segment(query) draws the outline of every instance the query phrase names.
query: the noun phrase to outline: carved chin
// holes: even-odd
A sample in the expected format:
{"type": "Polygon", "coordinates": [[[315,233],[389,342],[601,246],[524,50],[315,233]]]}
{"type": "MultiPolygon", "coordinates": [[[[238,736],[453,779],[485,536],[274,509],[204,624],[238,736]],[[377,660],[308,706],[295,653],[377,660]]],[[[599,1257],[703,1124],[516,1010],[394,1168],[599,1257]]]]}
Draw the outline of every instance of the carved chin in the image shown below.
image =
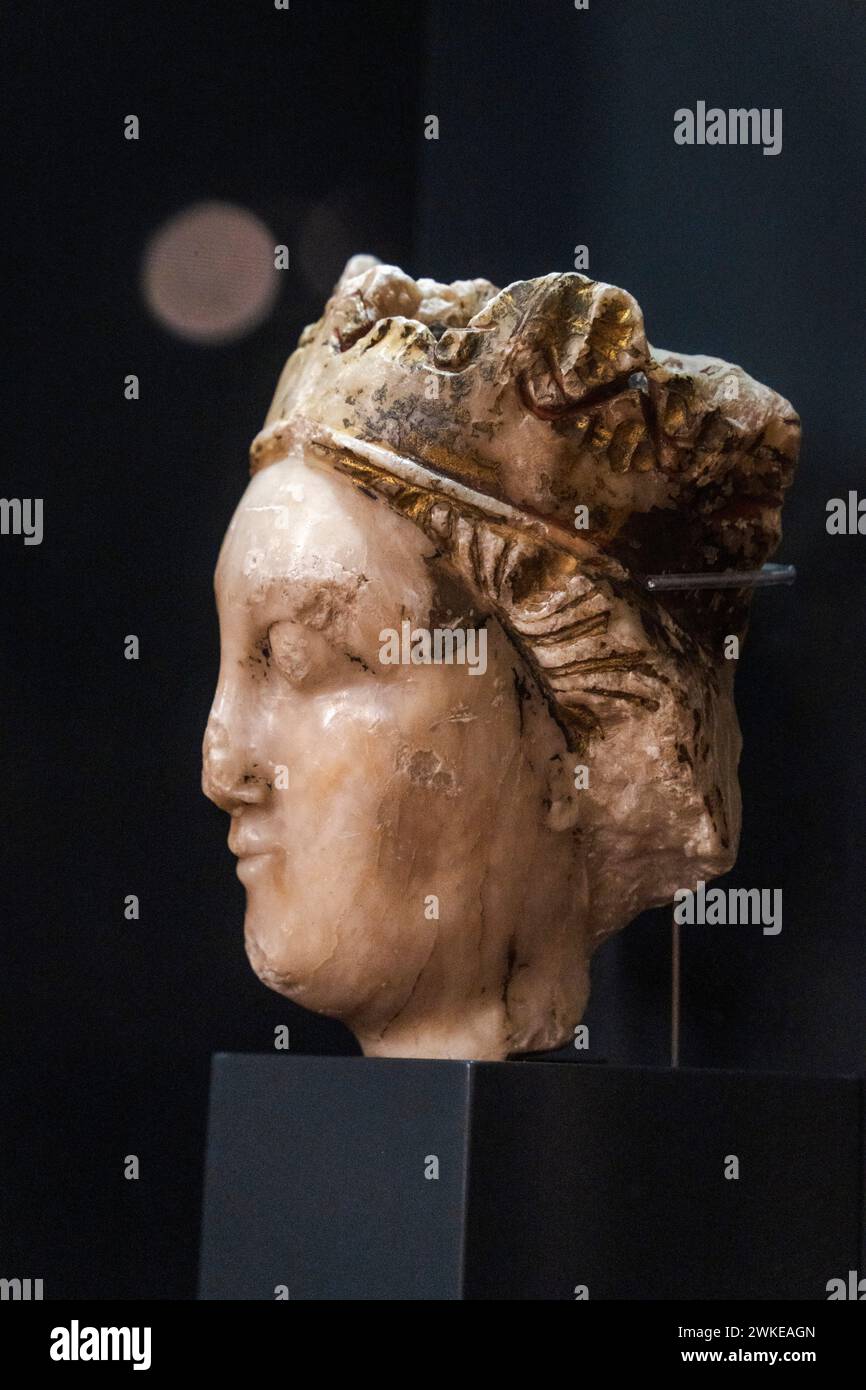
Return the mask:
{"type": "Polygon", "coordinates": [[[286,962],[276,960],[272,952],[262,945],[254,928],[247,923],[245,930],[245,951],[253,971],[263,984],[276,992],[293,999],[303,992],[303,983],[298,974],[287,968],[286,962]]]}
{"type": "Polygon", "coordinates": [[[311,956],[309,938],[299,941],[294,950],[291,940],[265,923],[252,921],[248,910],[245,925],[244,941],[247,958],[255,974],[266,987],[311,1011],[339,1019],[351,1016],[363,987],[354,971],[339,968],[341,961],[326,951],[324,960],[315,961],[311,956]],[[322,969],[326,964],[331,970],[322,969]]]}

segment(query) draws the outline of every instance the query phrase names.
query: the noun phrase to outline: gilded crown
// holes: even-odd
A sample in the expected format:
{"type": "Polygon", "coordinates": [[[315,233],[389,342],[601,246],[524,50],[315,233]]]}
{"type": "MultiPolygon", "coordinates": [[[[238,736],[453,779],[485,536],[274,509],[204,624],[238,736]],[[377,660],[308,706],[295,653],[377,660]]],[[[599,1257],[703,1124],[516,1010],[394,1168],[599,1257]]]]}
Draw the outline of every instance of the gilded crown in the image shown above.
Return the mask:
{"type": "Polygon", "coordinates": [[[799,446],[799,418],[788,401],[732,364],[706,356],[688,356],[649,347],[641,309],[628,292],[577,273],[551,274],[500,289],[481,279],[442,285],[362,256],[350,260],[320,320],[305,330],[279,381],[264,429],[251,446],[254,470],[279,454],[289,421],[300,417],[389,452],[562,532],[575,532],[635,574],[759,568],[779,544],[782,497],[791,480],[799,446]]]}

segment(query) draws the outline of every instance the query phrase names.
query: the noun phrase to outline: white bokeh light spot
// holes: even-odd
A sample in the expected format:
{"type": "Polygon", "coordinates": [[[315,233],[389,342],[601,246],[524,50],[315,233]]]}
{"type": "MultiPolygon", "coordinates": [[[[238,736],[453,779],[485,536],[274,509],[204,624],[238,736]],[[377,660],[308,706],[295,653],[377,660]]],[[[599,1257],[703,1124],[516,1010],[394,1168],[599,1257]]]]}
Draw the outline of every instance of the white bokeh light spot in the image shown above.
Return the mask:
{"type": "Polygon", "coordinates": [[[215,345],[238,339],[256,328],[271,312],[279,285],[274,264],[275,238],[262,221],[250,211],[226,202],[211,201],[192,205],[167,220],[148,241],[142,262],[142,291],[149,310],[160,323],[181,338],[201,344],[215,345]]]}

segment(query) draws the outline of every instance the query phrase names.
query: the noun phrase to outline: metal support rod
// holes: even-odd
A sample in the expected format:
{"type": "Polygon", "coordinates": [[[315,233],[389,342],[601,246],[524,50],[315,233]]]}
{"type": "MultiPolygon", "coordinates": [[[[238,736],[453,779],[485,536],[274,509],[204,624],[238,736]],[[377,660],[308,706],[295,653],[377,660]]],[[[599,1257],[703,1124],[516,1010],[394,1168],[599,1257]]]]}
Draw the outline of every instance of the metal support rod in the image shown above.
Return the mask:
{"type": "Polygon", "coordinates": [[[680,925],[672,913],[671,962],[671,1067],[676,1069],[679,1065],[680,1036],[680,925]]]}
{"type": "Polygon", "coordinates": [[[793,584],[796,578],[796,568],[791,565],[768,564],[759,570],[647,575],[641,581],[647,589],[653,591],[692,589],[728,589],[770,587],[793,584]]]}

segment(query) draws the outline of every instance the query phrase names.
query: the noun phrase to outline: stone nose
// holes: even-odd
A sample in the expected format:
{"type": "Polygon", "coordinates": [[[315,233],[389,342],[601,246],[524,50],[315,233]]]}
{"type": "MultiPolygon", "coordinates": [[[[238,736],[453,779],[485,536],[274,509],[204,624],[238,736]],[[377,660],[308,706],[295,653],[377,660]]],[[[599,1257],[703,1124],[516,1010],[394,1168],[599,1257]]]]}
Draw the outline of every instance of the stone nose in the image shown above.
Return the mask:
{"type": "Polygon", "coordinates": [[[267,785],[257,774],[249,750],[240,739],[233,735],[222,721],[212,712],[205,730],[203,745],[202,790],[207,797],[227,813],[233,814],[246,805],[261,803],[267,794],[267,785]]]}

